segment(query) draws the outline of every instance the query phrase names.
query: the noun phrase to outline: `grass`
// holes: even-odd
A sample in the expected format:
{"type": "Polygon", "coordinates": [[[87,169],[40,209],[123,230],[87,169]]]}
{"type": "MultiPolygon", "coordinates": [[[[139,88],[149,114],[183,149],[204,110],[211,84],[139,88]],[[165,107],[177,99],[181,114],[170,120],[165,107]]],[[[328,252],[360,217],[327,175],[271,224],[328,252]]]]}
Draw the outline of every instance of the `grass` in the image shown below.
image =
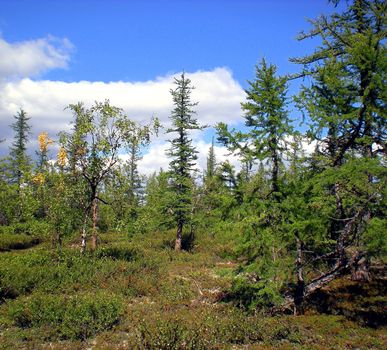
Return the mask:
{"type": "MultiPolygon", "coordinates": [[[[362,349],[385,349],[387,344],[385,329],[380,326],[372,328],[345,316],[345,312],[330,312],[323,310],[311,309],[306,316],[265,317],[259,314],[247,313],[231,303],[224,302],[233,282],[236,265],[230,258],[231,245],[204,235],[198,235],[190,252],[175,253],[171,248],[174,232],[168,232],[130,238],[120,234],[103,234],[101,238],[101,248],[93,255],[81,257],[75,240],[67,242],[60,257],[52,252],[47,242],[25,250],[13,250],[0,253],[0,349],[156,349],[362,349]]],[[[363,287],[368,291],[362,296],[361,305],[368,305],[372,308],[385,303],[385,297],[375,295],[374,286],[363,287]]],[[[342,283],[333,287],[342,292],[336,299],[345,304],[345,294],[349,290],[342,283]]],[[[325,292],[335,295],[333,289],[325,292]]]]}

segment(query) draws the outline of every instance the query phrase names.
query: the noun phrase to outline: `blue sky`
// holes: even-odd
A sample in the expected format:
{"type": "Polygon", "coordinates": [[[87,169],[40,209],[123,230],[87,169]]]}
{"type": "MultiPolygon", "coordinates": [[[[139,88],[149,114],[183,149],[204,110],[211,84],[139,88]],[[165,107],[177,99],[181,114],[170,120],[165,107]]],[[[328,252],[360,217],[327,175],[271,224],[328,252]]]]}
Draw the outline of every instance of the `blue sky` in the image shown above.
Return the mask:
{"type": "Polygon", "coordinates": [[[59,38],[67,37],[75,47],[68,70],[58,70],[49,72],[44,78],[56,80],[73,81],[81,80],[100,81],[133,80],[137,81],[147,80],[172,72],[206,70],[225,66],[231,69],[236,79],[242,84],[253,75],[253,65],[263,56],[278,65],[281,72],[294,71],[298,68],[288,62],[288,58],[310,52],[314,44],[310,42],[298,43],[294,40],[298,32],[308,27],[305,18],[314,18],[318,15],[333,10],[326,0],[149,0],[135,1],[113,0],[82,0],[76,1],[60,0],[1,0],[0,27],[3,38],[10,42],[22,41],[44,37],[49,34],[59,38]]]}
{"type": "MultiPolygon", "coordinates": [[[[154,114],[167,124],[171,101],[169,93],[173,75],[184,70],[189,74],[197,90],[195,97],[199,102],[198,119],[207,124],[224,121],[238,127],[242,124],[240,105],[247,79],[254,77],[254,65],[263,57],[277,65],[281,74],[296,72],[300,68],[288,62],[289,57],[302,55],[312,52],[317,43],[312,39],[299,43],[294,39],[300,31],[308,29],[307,18],[316,18],[319,14],[333,12],[333,7],[325,0],[146,0],[141,1],[117,0],[0,0],[0,137],[8,140],[0,146],[6,148],[13,137],[8,126],[12,121],[12,117],[21,106],[30,114],[33,130],[32,151],[37,133],[45,129],[53,135],[66,128],[72,116],[62,112],[65,106],[80,99],[86,103],[107,98],[126,111],[134,119],[141,121],[154,114]]],[[[165,140],[159,139],[149,151],[147,172],[154,161],[153,157],[161,159],[166,146],[165,140]]],[[[209,145],[210,132],[193,136],[201,152],[205,153],[209,145]]],[[[156,166],[166,166],[168,160],[164,158],[156,166]]],[[[290,92],[295,92],[297,83],[293,83],[290,92]]],[[[219,157],[222,150],[219,145],[219,157]]]]}

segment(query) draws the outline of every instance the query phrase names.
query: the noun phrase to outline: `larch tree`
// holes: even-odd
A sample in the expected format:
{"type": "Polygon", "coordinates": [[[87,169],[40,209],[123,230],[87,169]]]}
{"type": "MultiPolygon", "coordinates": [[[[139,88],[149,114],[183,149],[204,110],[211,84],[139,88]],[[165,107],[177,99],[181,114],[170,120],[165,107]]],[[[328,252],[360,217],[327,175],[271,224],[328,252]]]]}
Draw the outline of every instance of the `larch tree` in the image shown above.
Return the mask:
{"type": "Polygon", "coordinates": [[[32,177],[32,181],[35,186],[35,195],[39,202],[39,206],[35,214],[36,218],[37,217],[45,218],[47,214],[48,208],[49,197],[47,192],[48,190],[50,179],[48,155],[49,146],[53,145],[54,141],[49,137],[47,132],[41,132],[38,136],[38,141],[39,149],[36,153],[38,158],[37,161],[37,167],[34,176],[32,177]]]}
{"type": "MultiPolygon", "coordinates": [[[[342,13],[335,13],[330,16],[323,16],[311,21],[312,28],[309,32],[300,34],[299,40],[317,37],[322,42],[313,53],[300,58],[294,58],[290,61],[304,66],[302,71],[297,77],[311,77],[311,84],[302,87],[300,96],[295,99],[310,121],[309,137],[318,143],[318,154],[313,156],[318,160],[316,173],[310,180],[311,195],[307,204],[318,203],[322,213],[314,219],[323,223],[319,228],[320,236],[309,237],[308,247],[300,229],[297,246],[297,276],[299,282],[304,280],[302,268],[315,268],[314,264],[329,259],[330,263],[323,269],[317,267],[319,272],[312,280],[305,280],[300,290],[287,301],[296,307],[301,306],[304,299],[339,276],[352,270],[355,277],[360,266],[363,270],[363,278],[368,278],[368,273],[364,270],[368,255],[367,240],[375,240],[380,233],[375,231],[372,238],[373,224],[373,213],[379,215],[382,201],[381,191],[385,183],[385,172],[379,163],[386,151],[386,116],[385,112],[386,50],[385,42],[386,36],[385,17],[387,6],[386,1],[372,0],[355,0],[348,3],[348,8],[342,13]],[[316,252],[313,259],[306,259],[302,253],[307,250],[316,252]],[[314,241],[315,247],[310,245],[314,241]]],[[[305,223],[310,224],[313,213],[306,211],[305,223]]],[[[298,218],[298,229],[301,225],[302,218],[298,218]]],[[[330,1],[336,5],[340,0],[330,1]]]]}
{"type": "Polygon", "coordinates": [[[275,65],[269,64],[263,59],[256,67],[256,73],[255,80],[248,82],[249,88],[245,90],[247,100],[241,104],[242,108],[245,112],[245,125],[248,129],[246,133],[233,130],[229,131],[227,125],[223,123],[217,124],[218,140],[224,144],[231,151],[236,152],[241,155],[246,164],[260,160],[268,161],[271,169],[271,195],[278,200],[280,196],[280,167],[282,160],[282,155],[287,149],[287,144],[288,138],[293,131],[286,107],[287,105],[287,81],[285,77],[280,77],[276,75],[277,69],[275,65]]]}
{"type": "Polygon", "coordinates": [[[239,131],[234,129],[229,130],[227,125],[223,123],[217,124],[218,138],[229,150],[240,157],[244,166],[237,182],[239,185],[235,194],[241,208],[246,208],[248,215],[238,216],[243,231],[240,248],[245,257],[246,269],[252,269],[260,276],[260,280],[257,284],[261,301],[268,300],[279,302],[281,290],[284,283],[283,275],[285,270],[284,263],[288,258],[288,252],[286,248],[290,241],[294,241],[283,223],[286,219],[283,204],[287,194],[284,172],[284,163],[290,150],[290,143],[294,133],[287,107],[288,103],[287,92],[288,88],[287,77],[279,76],[275,65],[269,64],[263,59],[255,68],[255,79],[248,82],[249,87],[245,90],[246,100],[241,105],[244,112],[245,130],[239,131]],[[261,171],[251,182],[249,173],[253,164],[265,164],[267,171],[261,171]],[[264,173],[268,174],[267,180],[264,173]]]}
{"type": "Polygon", "coordinates": [[[47,170],[48,162],[48,150],[49,146],[53,144],[54,142],[49,136],[47,132],[43,131],[38,135],[39,151],[37,152],[38,160],[37,166],[38,166],[39,171],[43,171],[47,170]]]}
{"type": "MultiPolygon", "coordinates": [[[[320,39],[322,43],[312,54],[299,58],[292,58],[291,62],[303,65],[303,72],[297,76],[310,76],[315,80],[310,89],[304,87],[304,93],[309,94],[306,98],[317,98],[319,103],[318,109],[321,115],[313,113],[313,108],[309,106],[308,111],[315,125],[317,131],[324,129],[335,136],[335,154],[332,165],[340,165],[345,154],[351,150],[359,150],[365,155],[371,157],[379,153],[386,152],[386,91],[385,87],[387,66],[386,59],[386,27],[385,20],[387,9],[387,3],[382,0],[354,0],[343,13],[335,13],[329,17],[323,16],[311,21],[312,28],[309,32],[300,34],[298,39],[303,40],[316,37],[320,39]]],[[[330,1],[337,5],[340,0],[330,1]]]]}
{"type": "Polygon", "coordinates": [[[174,108],[171,112],[170,118],[173,125],[166,131],[175,135],[175,137],[169,141],[171,146],[167,154],[172,159],[170,163],[170,172],[172,179],[172,185],[175,195],[173,209],[175,219],[177,223],[177,231],[175,245],[175,250],[179,252],[182,248],[182,242],[183,228],[189,219],[192,208],[192,178],[191,174],[194,169],[197,157],[195,148],[192,144],[192,140],[189,135],[189,130],[199,130],[204,129],[198,123],[194,116],[196,112],[192,109],[197,105],[197,102],[191,102],[191,93],[194,88],[191,84],[191,80],[187,78],[183,72],[179,78],[175,78],[176,88],[170,90],[172,96],[174,108]]]}

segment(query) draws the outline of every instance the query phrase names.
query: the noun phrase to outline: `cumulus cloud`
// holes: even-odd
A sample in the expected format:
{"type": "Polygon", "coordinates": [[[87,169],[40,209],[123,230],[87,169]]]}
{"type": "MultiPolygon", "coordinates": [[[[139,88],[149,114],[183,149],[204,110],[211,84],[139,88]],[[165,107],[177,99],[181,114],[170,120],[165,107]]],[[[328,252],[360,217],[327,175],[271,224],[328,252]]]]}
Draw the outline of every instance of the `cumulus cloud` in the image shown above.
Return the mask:
{"type": "MultiPolygon", "coordinates": [[[[148,175],[158,171],[162,168],[164,170],[168,170],[170,159],[167,157],[166,152],[170,146],[167,142],[153,142],[139,163],[139,169],[140,173],[148,175]]],[[[207,165],[207,157],[212,143],[199,139],[193,142],[193,144],[198,153],[197,166],[197,170],[205,170],[207,165]]],[[[240,169],[240,164],[237,156],[233,155],[230,155],[229,151],[223,146],[215,145],[214,150],[217,163],[219,164],[227,160],[238,170],[240,169]]]]}
{"type": "MultiPolygon", "coordinates": [[[[21,107],[25,110],[31,119],[31,123],[35,137],[43,129],[53,136],[60,131],[69,129],[72,118],[71,111],[64,109],[68,104],[83,101],[88,107],[96,101],[110,100],[111,104],[123,108],[125,112],[130,118],[139,122],[146,122],[153,116],[158,117],[163,125],[169,126],[169,115],[172,108],[172,100],[169,90],[174,87],[173,80],[174,75],[168,75],[151,81],[141,82],[95,82],[83,81],[70,83],[58,81],[39,80],[35,81],[29,78],[0,84],[0,139],[10,138],[11,130],[9,126],[12,122],[12,117],[21,107]]],[[[224,68],[217,68],[211,71],[187,74],[196,88],[192,95],[192,100],[200,102],[197,108],[197,118],[201,124],[208,124],[212,125],[220,121],[224,121],[230,124],[235,124],[240,121],[240,102],[243,97],[243,91],[239,84],[234,80],[230,71],[224,68]]]]}
{"type": "MultiPolygon", "coordinates": [[[[33,133],[32,140],[36,139],[38,133],[46,130],[53,138],[59,131],[70,130],[72,117],[71,112],[65,108],[68,104],[83,101],[87,107],[98,101],[110,100],[111,104],[123,108],[124,112],[133,120],[143,123],[148,122],[152,116],[157,117],[164,126],[168,127],[170,111],[173,107],[170,89],[174,88],[173,79],[176,75],[170,74],[150,81],[140,82],[96,82],[82,81],[69,83],[60,81],[34,80],[28,78],[0,83],[0,139],[7,139],[0,146],[0,155],[4,155],[12,139],[12,131],[9,126],[13,121],[12,117],[21,107],[25,110],[30,118],[33,133]]],[[[195,88],[192,94],[192,101],[198,101],[196,117],[201,125],[213,125],[221,121],[236,125],[241,120],[240,102],[244,96],[243,90],[239,84],[233,77],[231,71],[225,68],[216,68],[210,71],[200,71],[186,74],[191,80],[195,88]]],[[[155,140],[145,155],[141,165],[145,173],[149,173],[160,168],[167,168],[169,161],[165,155],[165,150],[168,146],[166,140],[172,135],[165,135],[162,131],[160,137],[155,140]]],[[[204,149],[199,149],[200,156],[205,158],[209,145],[198,143],[203,137],[203,133],[196,132],[192,135],[195,143],[204,149]],[[204,156],[200,155],[206,147],[204,156]]],[[[29,146],[34,147],[35,142],[31,142],[29,146]]]]}
{"type": "Polygon", "coordinates": [[[0,37],[0,80],[4,80],[10,78],[20,78],[36,76],[49,70],[57,68],[66,68],[70,60],[70,56],[73,46],[69,40],[56,38],[52,36],[38,39],[13,43],[10,43],[0,37]]]}

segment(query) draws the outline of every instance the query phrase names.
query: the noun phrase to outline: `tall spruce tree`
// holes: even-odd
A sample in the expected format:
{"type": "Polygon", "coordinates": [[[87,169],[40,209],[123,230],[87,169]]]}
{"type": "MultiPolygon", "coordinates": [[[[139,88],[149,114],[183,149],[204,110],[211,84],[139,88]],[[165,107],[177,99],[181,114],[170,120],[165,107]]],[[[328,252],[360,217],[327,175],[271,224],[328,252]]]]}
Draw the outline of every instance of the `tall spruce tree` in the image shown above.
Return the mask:
{"type": "Polygon", "coordinates": [[[185,77],[183,72],[179,78],[175,78],[176,88],[170,90],[172,97],[174,106],[170,118],[172,122],[172,127],[167,130],[167,133],[172,133],[177,136],[169,141],[171,146],[167,154],[172,159],[170,163],[170,171],[172,179],[172,185],[175,195],[173,208],[174,214],[177,224],[177,231],[175,245],[175,250],[179,252],[182,248],[182,237],[184,224],[188,222],[191,211],[192,201],[192,178],[191,174],[194,169],[197,152],[192,144],[192,140],[189,136],[189,130],[199,130],[204,129],[198,123],[194,116],[196,112],[192,109],[199,103],[195,102],[191,102],[191,93],[194,88],[191,84],[191,80],[185,77]]]}

